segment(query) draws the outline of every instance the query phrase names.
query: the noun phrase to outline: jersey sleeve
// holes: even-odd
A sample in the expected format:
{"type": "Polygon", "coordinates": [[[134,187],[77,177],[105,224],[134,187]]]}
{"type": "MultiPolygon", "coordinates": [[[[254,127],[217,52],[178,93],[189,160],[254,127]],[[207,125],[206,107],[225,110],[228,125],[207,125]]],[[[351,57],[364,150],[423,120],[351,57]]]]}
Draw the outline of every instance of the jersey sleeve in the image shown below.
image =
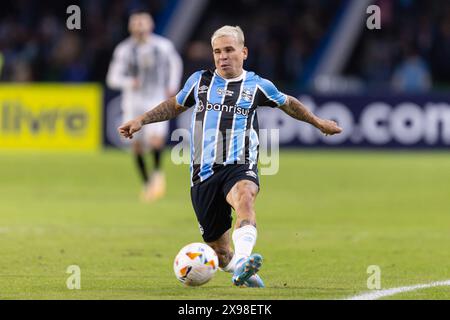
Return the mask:
{"type": "Polygon", "coordinates": [[[183,69],[183,65],[182,60],[172,43],[169,43],[167,51],[167,55],[169,68],[168,79],[168,84],[167,82],[169,92],[173,94],[179,90],[183,69]]]}
{"type": "Polygon", "coordinates": [[[280,92],[276,87],[271,81],[265,79],[261,79],[258,85],[261,92],[260,101],[258,101],[258,105],[260,106],[279,107],[286,103],[287,97],[284,93],[280,92]]]}
{"type": "Polygon", "coordinates": [[[195,90],[203,72],[204,71],[197,71],[189,77],[184,86],[178,93],[176,96],[176,100],[178,104],[182,106],[187,108],[191,107],[196,104],[195,94],[195,90]]]}
{"type": "Polygon", "coordinates": [[[107,77],[107,85],[112,89],[121,90],[126,89],[131,87],[133,83],[133,77],[126,75],[126,69],[128,64],[127,53],[124,44],[120,45],[114,50],[113,57],[109,66],[107,77]]]}

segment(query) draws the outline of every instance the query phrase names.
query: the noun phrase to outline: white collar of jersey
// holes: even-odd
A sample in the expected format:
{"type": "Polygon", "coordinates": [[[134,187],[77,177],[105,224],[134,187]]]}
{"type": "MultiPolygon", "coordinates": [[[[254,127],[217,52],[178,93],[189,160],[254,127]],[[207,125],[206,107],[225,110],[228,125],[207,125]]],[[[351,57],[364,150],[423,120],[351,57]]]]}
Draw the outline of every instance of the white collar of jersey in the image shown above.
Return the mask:
{"type": "Polygon", "coordinates": [[[244,77],[247,71],[246,70],[242,70],[244,71],[237,77],[229,79],[225,78],[221,76],[220,75],[217,71],[217,69],[216,68],[214,72],[215,74],[215,75],[223,79],[228,82],[241,81],[244,77]]]}
{"type": "Polygon", "coordinates": [[[153,34],[148,34],[143,40],[142,42],[139,41],[135,38],[131,36],[131,38],[134,44],[137,45],[149,43],[151,39],[152,35],[153,34]]]}

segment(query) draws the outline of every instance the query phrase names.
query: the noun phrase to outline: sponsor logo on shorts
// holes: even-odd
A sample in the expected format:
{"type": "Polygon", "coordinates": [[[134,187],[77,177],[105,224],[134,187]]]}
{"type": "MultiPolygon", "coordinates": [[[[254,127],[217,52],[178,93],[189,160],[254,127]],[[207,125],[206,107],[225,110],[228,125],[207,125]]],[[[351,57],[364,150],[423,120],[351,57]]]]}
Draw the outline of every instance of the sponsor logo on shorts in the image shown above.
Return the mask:
{"type": "Polygon", "coordinates": [[[204,234],[204,230],[202,226],[199,224],[199,229],[202,236],[204,234]]]}
{"type": "Polygon", "coordinates": [[[249,170],[244,173],[248,176],[250,176],[256,179],[257,177],[256,173],[250,170],[249,170]]]}

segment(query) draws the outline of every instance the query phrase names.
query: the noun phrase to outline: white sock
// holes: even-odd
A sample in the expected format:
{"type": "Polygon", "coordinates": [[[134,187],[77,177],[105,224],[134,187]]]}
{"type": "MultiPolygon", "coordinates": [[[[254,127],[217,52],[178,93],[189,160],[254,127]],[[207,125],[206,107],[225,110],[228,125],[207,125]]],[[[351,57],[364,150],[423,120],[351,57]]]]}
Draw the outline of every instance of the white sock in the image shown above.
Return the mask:
{"type": "Polygon", "coordinates": [[[251,253],[256,242],[257,234],[257,230],[254,226],[250,225],[245,226],[237,229],[233,232],[232,237],[234,245],[235,252],[232,259],[227,266],[221,269],[226,272],[233,273],[236,267],[236,263],[242,258],[246,258],[251,255],[251,253]]]}
{"type": "Polygon", "coordinates": [[[236,261],[237,263],[237,257],[235,253],[230,261],[228,265],[221,269],[223,270],[223,271],[231,273],[234,273],[235,269],[236,261]]]}
{"type": "Polygon", "coordinates": [[[257,239],[257,229],[252,225],[247,225],[240,228],[234,230],[232,237],[234,246],[236,261],[237,262],[242,258],[246,258],[250,256],[257,239]]]}

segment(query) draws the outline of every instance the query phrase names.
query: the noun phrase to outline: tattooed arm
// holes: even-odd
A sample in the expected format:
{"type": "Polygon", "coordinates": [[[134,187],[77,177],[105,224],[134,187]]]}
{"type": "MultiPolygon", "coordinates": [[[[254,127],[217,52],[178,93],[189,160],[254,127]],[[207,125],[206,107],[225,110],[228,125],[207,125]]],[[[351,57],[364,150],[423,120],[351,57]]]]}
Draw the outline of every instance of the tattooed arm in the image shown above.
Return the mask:
{"type": "Polygon", "coordinates": [[[160,104],[151,110],[146,112],[138,118],[141,120],[141,124],[144,125],[156,122],[164,121],[169,120],[176,117],[187,109],[187,108],[181,106],[177,104],[175,96],[165,101],[160,104]]]}
{"type": "Polygon", "coordinates": [[[134,133],[140,130],[142,126],[147,124],[169,120],[176,117],[187,109],[177,104],[175,97],[172,97],[161,103],[153,109],[132,120],[127,122],[118,128],[119,133],[126,138],[132,138],[134,133]]]}
{"type": "Polygon", "coordinates": [[[319,118],[310,111],[297,99],[291,96],[287,96],[286,103],[280,107],[285,113],[294,118],[298,120],[306,122],[311,124],[320,130],[326,135],[331,135],[339,133],[343,130],[339,127],[335,121],[329,120],[319,118]]]}

